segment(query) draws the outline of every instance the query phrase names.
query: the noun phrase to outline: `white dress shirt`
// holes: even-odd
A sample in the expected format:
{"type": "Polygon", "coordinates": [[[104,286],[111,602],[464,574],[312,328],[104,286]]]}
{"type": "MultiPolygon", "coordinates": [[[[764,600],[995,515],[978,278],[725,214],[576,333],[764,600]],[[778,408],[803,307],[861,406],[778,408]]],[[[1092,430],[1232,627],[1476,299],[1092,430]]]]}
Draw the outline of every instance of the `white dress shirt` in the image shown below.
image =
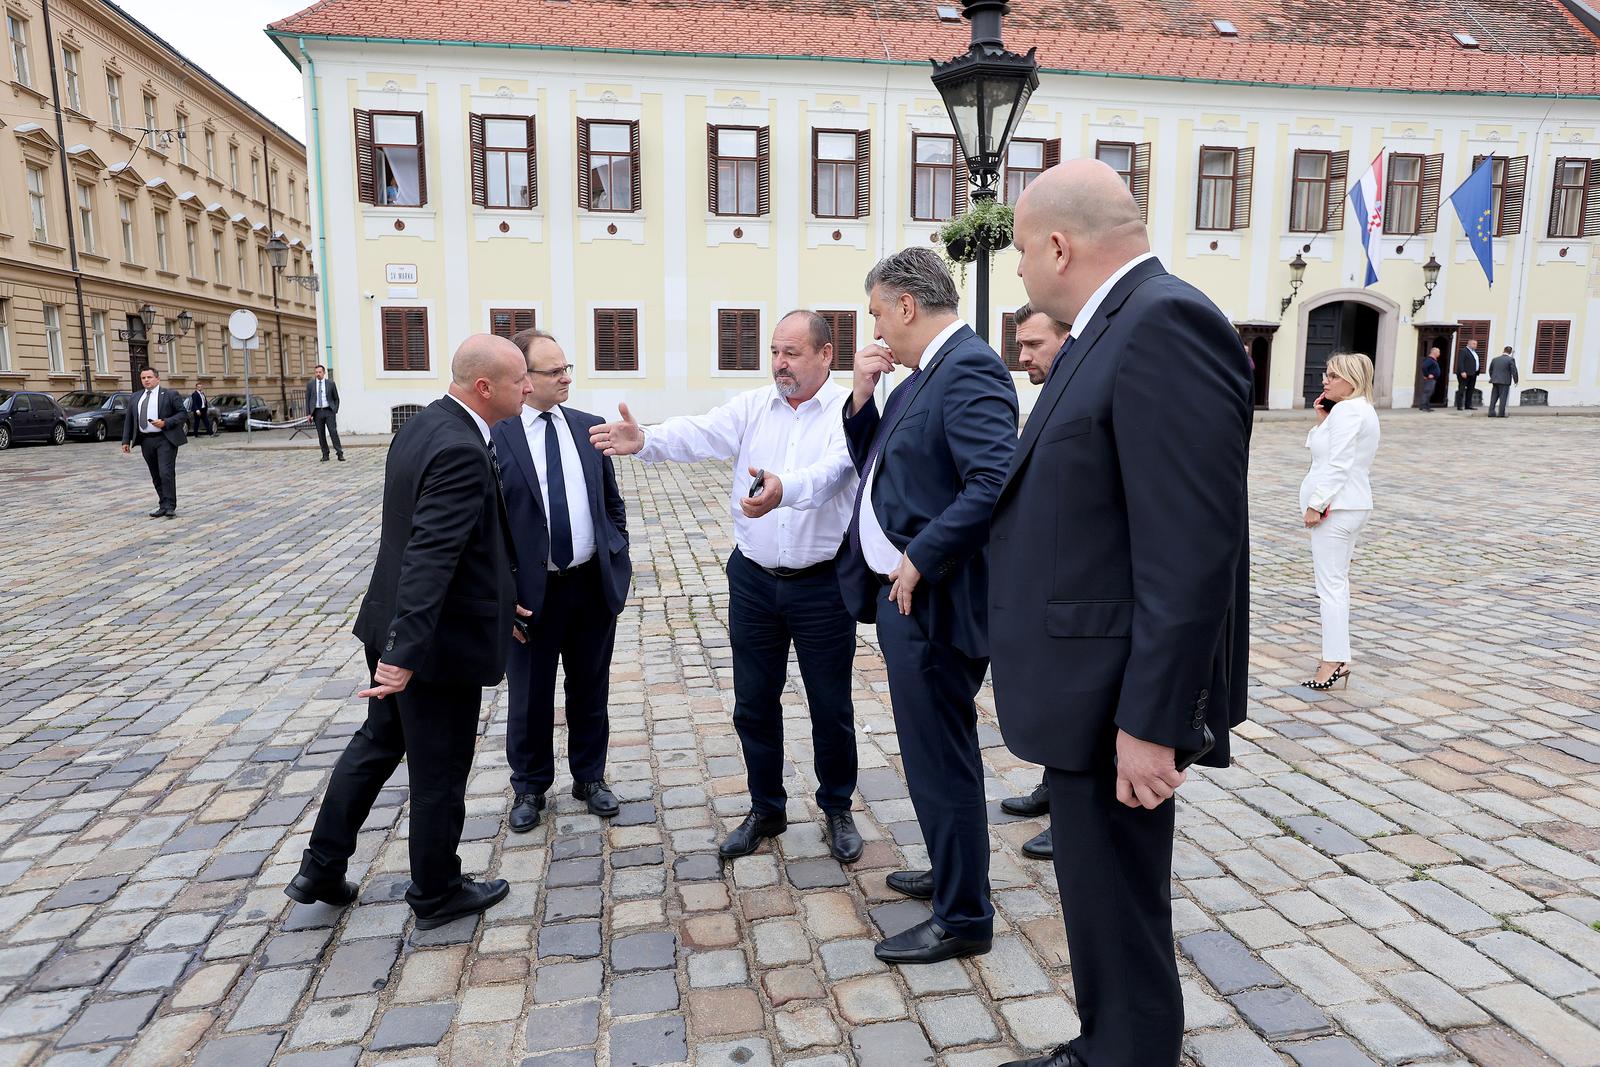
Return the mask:
{"type": "MultiPolygon", "coordinates": [[[[572,537],[573,558],[569,566],[576,566],[587,562],[595,556],[596,548],[595,530],[580,456],[565,414],[558,405],[550,409],[553,418],[544,420],[540,409],[525,404],[521,412],[521,419],[537,476],[542,503],[548,527],[550,520],[550,490],[547,455],[547,433],[556,433],[564,483],[560,488],[566,498],[572,537]]],[[[548,562],[549,570],[557,569],[553,562],[548,562]]],[[[585,438],[584,447],[592,447],[585,438]]]]}
{"type": "Polygon", "coordinates": [[[1089,298],[1073,321],[1070,334],[1074,338],[1081,337],[1100,306],[1113,287],[1127,274],[1144,261],[1155,258],[1154,253],[1147,252],[1130,260],[1109,277],[1089,298]]]}
{"type": "MultiPolygon", "coordinates": [[[[878,460],[868,473],[868,483],[861,497],[861,513],[858,521],[860,541],[864,558],[869,568],[876,573],[887,576],[897,567],[902,553],[889,541],[871,504],[877,474],[883,458],[881,451],[878,460]]],[[[925,348],[918,366],[924,374],[931,372],[936,362],[936,356],[945,344],[965,323],[958,319],[945,327],[925,348]]]]}
{"type": "Polygon", "coordinates": [[[486,444],[490,443],[490,429],[487,422],[456,396],[448,391],[445,395],[460,406],[467,412],[481,433],[486,444]]]}
{"type": "Polygon", "coordinates": [[[326,379],[314,380],[315,392],[315,398],[313,410],[329,406],[326,397],[326,379]]]}
{"type": "Polygon", "coordinates": [[[1308,433],[1306,444],[1312,455],[1312,465],[1300,488],[1300,509],[1371,511],[1373,504],[1369,473],[1380,439],[1379,421],[1370,402],[1361,397],[1351,397],[1336,404],[1325,420],[1308,433]]]}
{"type": "Polygon", "coordinates": [[[645,443],[638,457],[647,462],[733,460],[729,501],[737,547],[749,560],[763,567],[802,568],[835,558],[846,531],[857,480],[842,427],[842,410],[850,391],[830,380],[810,399],[794,407],[779,395],[775,385],[744,393],[703,415],[676,417],[645,429],[645,443]],[[738,503],[749,493],[751,467],[772,472],[782,480],[780,507],[757,519],[746,519],[738,503]]]}
{"type": "Polygon", "coordinates": [[[136,409],[138,413],[138,425],[141,432],[147,434],[152,434],[161,432],[159,428],[152,425],[150,420],[160,418],[159,409],[159,394],[160,386],[141,392],[137,402],[136,409]]]}

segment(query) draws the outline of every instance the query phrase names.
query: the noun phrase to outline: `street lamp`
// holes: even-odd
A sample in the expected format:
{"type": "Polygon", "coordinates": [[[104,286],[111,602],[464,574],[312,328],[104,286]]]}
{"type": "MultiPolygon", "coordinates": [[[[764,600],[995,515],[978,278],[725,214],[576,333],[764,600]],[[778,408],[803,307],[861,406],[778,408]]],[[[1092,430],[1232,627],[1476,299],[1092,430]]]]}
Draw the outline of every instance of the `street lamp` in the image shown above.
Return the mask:
{"type": "Polygon", "coordinates": [[[1299,289],[1302,285],[1307,264],[1299,252],[1289,264],[1291,294],[1281,299],[1280,308],[1280,321],[1297,295],[1299,289]]]}
{"type": "Polygon", "coordinates": [[[318,276],[314,273],[306,275],[287,275],[283,273],[288,264],[289,245],[279,236],[274,235],[267,243],[266,249],[270,266],[283,279],[297,284],[314,292],[318,292],[320,283],[318,276]]]}
{"type": "Polygon", "coordinates": [[[1412,303],[1412,315],[1415,316],[1426,303],[1437,284],[1441,266],[1431,253],[1429,259],[1422,268],[1425,290],[1425,295],[1421,298],[1414,299],[1412,303]]]}
{"type": "Polygon", "coordinates": [[[176,319],[177,333],[152,333],[157,316],[157,310],[148,302],[138,310],[138,317],[144,328],[142,337],[134,335],[132,331],[120,328],[116,332],[117,339],[123,341],[143,341],[149,344],[164,345],[186,335],[194,323],[192,314],[185,309],[176,319]]]}
{"type": "MultiPolygon", "coordinates": [[[[1005,50],[1002,39],[1002,18],[1009,10],[1008,0],[964,0],[964,16],[971,24],[971,42],[966,52],[943,62],[933,61],[932,81],[944,101],[975,187],[973,201],[992,200],[1007,146],[1032,92],[1038,87],[1038,67],[1033,48],[1025,56],[1005,50]]],[[[977,334],[987,342],[990,250],[980,230],[977,240],[977,334]]]]}

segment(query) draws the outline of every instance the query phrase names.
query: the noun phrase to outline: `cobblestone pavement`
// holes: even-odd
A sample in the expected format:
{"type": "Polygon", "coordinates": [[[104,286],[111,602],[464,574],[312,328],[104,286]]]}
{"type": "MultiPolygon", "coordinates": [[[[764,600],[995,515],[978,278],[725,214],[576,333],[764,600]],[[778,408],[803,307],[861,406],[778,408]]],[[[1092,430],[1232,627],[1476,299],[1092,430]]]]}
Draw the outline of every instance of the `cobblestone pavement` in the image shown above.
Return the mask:
{"type": "MultiPolygon", "coordinates": [[[[722,868],[712,842],[746,810],[732,707],[723,561],[729,548],[720,468],[619,465],[630,502],[637,573],[614,664],[611,775],[625,808],[607,825],[561,794],[551,824],[523,837],[505,833],[504,697],[486,701],[462,855],[469,871],[509,878],[513,894],[484,918],[418,934],[404,904],[407,822],[405,769],[380,796],[355,857],[362,901],[347,911],[290,905],[280,889],[294,871],[329,767],[362,717],[360,649],[348,633],[374,544],[383,451],[352,449],[349,463],[321,465],[308,453],[222,451],[201,440],[181,452],[179,522],[151,522],[143,462],[104,445],[0,453],[0,900],[0,1064],[599,1065],[982,1067],[1067,1039],[1078,1027],[1051,869],[1019,854],[1040,823],[1003,817],[996,801],[1029,789],[1038,772],[1010,757],[984,714],[998,928],[992,955],[928,968],[887,969],[871,956],[874,939],[918,919],[922,907],[885,891],[885,873],[924,858],[900,769],[883,665],[866,630],[855,663],[865,857],[847,870],[827,857],[812,803],[803,703],[790,686],[791,827],[777,846],[722,868]]],[[[1389,416],[1375,477],[1381,504],[1356,561],[1358,662],[1350,690],[1319,697],[1295,686],[1317,659],[1311,564],[1293,493],[1306,463],[1302,423],[1263,422],[1254,448],[1254,689],[1234,769],[1196,774],[1181,793],[1174,890],[1192,1062],[1207,1067],[1386,1064],[1600,1065],[1600,561],[1590,502],[1600,498],[1600,419],[1478,419],[1442,413],[1389,416]]]]}

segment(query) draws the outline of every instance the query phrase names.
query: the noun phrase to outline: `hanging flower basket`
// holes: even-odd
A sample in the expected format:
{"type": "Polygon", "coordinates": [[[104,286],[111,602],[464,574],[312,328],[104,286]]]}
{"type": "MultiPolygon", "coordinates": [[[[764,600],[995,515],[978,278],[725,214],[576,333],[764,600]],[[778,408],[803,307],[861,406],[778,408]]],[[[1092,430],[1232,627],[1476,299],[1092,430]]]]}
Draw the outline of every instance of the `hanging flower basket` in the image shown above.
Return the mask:
{"type": "Polygon", "coordinates": [[[977,260],[980,246],[987,247],[991,252],[1009,247],[1013,238],[1014,213],[1011,206],[992,199],[976,199],[966,212],[947,221],[937,232],[936,237],[944,246],[947,260],[957,269],[965,281],[965,267],[977,260]]]}

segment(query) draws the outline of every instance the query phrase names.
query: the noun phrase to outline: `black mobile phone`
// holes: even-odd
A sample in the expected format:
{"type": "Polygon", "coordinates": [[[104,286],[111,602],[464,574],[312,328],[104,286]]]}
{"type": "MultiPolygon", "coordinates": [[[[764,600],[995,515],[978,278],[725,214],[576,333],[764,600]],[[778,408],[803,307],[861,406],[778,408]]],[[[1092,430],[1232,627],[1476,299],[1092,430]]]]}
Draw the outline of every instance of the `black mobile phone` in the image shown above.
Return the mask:
{"type": "Polygon", "coordinates": [[[1186,770],[1213,749],[1215,742],[1214,735],[1208,726],[1202,726],[1203,732],[1202,746],[1198,750],[1176,752],[1175,769],[1181,772],[1186,770]]]}
{"type": "Polygon", "coordinates": [[[1327,397],[1323,397],[1319,399],[1319,404],[1325,412],[1331,412],[1332,407],[1340,401],[1327,397]]]}
{"type": "Polygon", "coordinates": [[[764,469],[760,469],[751,484],[747,493],[747,497],[753,498],[760,494],[764,488],[765,474],[764,469]]]}
{"type": "Polygon", "coordinates": [[[514,616],[513,621],[514,628],[525,640],[530,636],[529,619],[518,616],[514,616]]]}

